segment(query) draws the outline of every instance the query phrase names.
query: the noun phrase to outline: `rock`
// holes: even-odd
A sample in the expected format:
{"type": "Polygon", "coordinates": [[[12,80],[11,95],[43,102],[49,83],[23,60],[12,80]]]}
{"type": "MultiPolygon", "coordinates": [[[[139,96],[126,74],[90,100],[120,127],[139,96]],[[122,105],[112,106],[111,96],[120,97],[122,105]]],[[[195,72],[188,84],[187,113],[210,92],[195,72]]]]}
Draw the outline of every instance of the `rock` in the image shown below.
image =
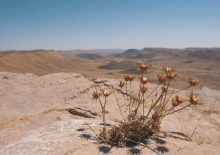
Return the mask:
{"type": "MultiPolygon", "coordinates": [[[[0,155],[17,154],[63,154],[68,155],[72,154],[76,155],[87,154],[101,154],[105,153],[114,154],[174,154],[218,154],[220,151],[220,127],[220,107],[219,100],[220,92],[216,90],[212,90],[204,87],[194,91],[199,93],[199,99],[206,104],[204,107],[190,107],[181,112],[166,116],[163,120],[161,126],[161,130],[168,133],[166,137],[162,135],[157,139],[147,139],[143,142],[147,147],[139,146],[120,148],[112,148],[109,146],[95,144],[95,134],[90,128],[91,126],[97,134],[103,126],[101,115],[101,110],[99,101],[92,98],[92,93],[97,90],[115,88],[115,94],[118,101],[117,103],[113,93],[107,98],[106,109],[106,117],[109,129],[123,119],[117,106],[118,102],[122,108],[122,112],[125,117],[127,116],[126,107],[127,99],[122,93],[118,85],[119,80],[113,79],[97,79],[92,83],[80,74],[70,73],[58,73],[39,77],[32,74],[18,74],[5,72],[1,72],[0,77],[8,76],[7,80],[0,78],[0,117],[0,155]],[[172,134],[181,133],[192,135],[196,126],[196,130],[192,138],[192,142],[182,140],[180,135],[172,137],[172,134]],[[94,83],[94,82],[96,83],[96,89],[94,83]]],[[[138,81],[133,81],[131,85],[133,91],[138,93],[139,86],[138,81]]],[[[146,110],[148,110],[155,96],[154,94],[146,100],[146,110]]],[[[158,86],[157,85],[149,83],[147,85],[149,93],[158,86]]],[[[182,91],[178,94],[187,100],[188,91],[182,91]]],[[[104,98],[100,97],[102,104],[104,103],[104,98]]],[[[162,90],[158,89],[158,94],[162,90]]],[[[139,111],[142,112],[142,106],[139,111]]],[[[125,92],[125,87],[122,91],[125,92]]]]}

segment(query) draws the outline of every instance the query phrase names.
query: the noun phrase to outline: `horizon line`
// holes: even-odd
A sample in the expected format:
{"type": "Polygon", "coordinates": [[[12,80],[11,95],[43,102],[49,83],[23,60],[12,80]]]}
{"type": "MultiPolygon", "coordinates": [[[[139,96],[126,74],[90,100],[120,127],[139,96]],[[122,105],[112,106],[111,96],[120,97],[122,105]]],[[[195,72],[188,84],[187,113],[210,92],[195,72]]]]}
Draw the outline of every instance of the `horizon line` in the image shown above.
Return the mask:
{"type": "Polygon", "coordinates": [[[1,52],[4,51],[31,51],[38,50],[53,51],[67,51],[82,50],[122,50],[135,49],[142,50],[140,49],[151,48],[156,48],[171,49],[220,49],[219,47],[191,47],[179,48],[163,47],[146,47],[142,48],[123,48],[125,49],[121,48],[102,48],[86,49],[64,49],[66,50],[62,49],[55,50],[53,49],[43,49],[39,48],[35,49],[28,49],[30,50],[24,49],[20,50],[14,49],[5,50],[1,50],[1,52]]]}

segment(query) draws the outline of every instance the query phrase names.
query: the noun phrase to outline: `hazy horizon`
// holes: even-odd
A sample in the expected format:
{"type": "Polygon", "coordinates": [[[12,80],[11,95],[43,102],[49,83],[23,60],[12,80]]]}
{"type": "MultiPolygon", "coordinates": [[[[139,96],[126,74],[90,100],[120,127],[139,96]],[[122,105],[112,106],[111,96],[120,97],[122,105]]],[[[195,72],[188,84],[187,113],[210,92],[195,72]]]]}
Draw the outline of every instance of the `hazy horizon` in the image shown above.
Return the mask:
{"type": "Polygon", "coordinates": [[[0,51],[9,50],[32,50],[36,49],[55,50],[75,50],[79,49],[83,50],[104,49],[142,49],[146,47],[171,48],[177,49],[192,48],[220,48],[220,31],[219,27],[220,23],[220,0],[193,0],[178,1],[172,0],[168,1],[154,0],[156,1],[144,0],[135,1],[131,0],[123,0],[119,1],[115,0],[110,1],[86,0],[74,1],[68,0],[64,1],[56,0],[49,0],[45,1],[41,0],[36,1],[22,0],[2,0],[0,3],[0,20],[2,24],[0,26],[0,51]]]}
{"type": "Polygon", "coordinates": [[[164,49],[162,48],[167,49],[220,49],[219,47],[193,47],[177,48],[172,48],[166,47],[168,48],[160,47],[144,47],[142,48],[129,48],[125,49],[119,48],[108,48],[92,49],[65,49],[67,50],[59,49],[56,50],[52,49],[41,49],[43,48],[35,49],[18,49],[20,50],[15,49],[1,50],[0,51],[8,51],[12,50],[19,51],[25,50],[24,51],[41,50],[47,50],[62,51],[71,51],[82,50],[82,51],[86,50],[90,51],[88,50],[123,50],[125,51],[130,49],[134,49],[141,50],[145,48],[159,48],[164,49]]]}

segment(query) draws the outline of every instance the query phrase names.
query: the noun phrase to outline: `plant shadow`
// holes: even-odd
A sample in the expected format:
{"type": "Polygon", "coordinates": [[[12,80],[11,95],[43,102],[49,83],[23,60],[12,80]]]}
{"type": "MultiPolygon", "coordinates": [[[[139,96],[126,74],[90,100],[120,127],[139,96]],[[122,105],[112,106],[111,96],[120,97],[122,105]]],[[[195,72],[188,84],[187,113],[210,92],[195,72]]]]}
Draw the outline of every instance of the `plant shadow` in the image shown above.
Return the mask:
{"type": "Polygon", "coordinates": [[[83,138],[88,140],[91,139],[91,136],[87,134],[82,134],[78,136],[81,138],[83,138]]]}
{"type": "Polygon", "coordinates": [[[99,151],[105,154],[110,152],[111,151],[111,147],[103,146],[99,146],[99,151]]]}
{"type": "Polygon", "coordinates": [[[141,154],[141,150],[139,149],[133,148],[129,150],[130,155],[140,155],[141,154]]]}
{"type": "Polygon", "coordinates": [[[84,131],[84,128],[78,128],[80,129],[76,129],[76,131],[84,131]]]}
{"type": "Polygon", "coordinates": [[[149,145],[150,143],[149,139],[145,139],[141,141],[143,142],[142,143],[146,145],[149,145]]]}
{"type": "Polygon", "coordinates": [[[156,150],[161,153],[164,154],[169,152],[169,149],[164,146],[157,146],[156,150]]]}
{"type": "Polygon", "coordinates": [[[162,144],[160,145],[166,144],[166,141],[163,140],[159,138],[155,138],[154,140],[155,140],[157,144],[162,144]]]}
{"type": "MultiPolygon", "coordinates": [[[[112,126],[110,124],[106,123],[106,126],[112,126]]],[[[104,123],[100,123],[99,125],[103,125],[104,127],[104,123]]]]}

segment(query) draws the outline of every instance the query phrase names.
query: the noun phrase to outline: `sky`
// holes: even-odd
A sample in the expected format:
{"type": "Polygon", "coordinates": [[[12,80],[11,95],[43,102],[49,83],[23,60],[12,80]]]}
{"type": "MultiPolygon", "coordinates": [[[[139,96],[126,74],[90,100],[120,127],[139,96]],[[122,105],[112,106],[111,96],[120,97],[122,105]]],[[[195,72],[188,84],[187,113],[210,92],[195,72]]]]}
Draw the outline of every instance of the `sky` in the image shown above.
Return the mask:
{"type": "Polygon", "coordinates": [[[132,48],[141,49],[145,47],[183,48],[188,47],[220,47],[220,0],[0,0],[0,50],[23,50],[44,49],[63,50],[86,49],[127,49],[132,48]]]}

